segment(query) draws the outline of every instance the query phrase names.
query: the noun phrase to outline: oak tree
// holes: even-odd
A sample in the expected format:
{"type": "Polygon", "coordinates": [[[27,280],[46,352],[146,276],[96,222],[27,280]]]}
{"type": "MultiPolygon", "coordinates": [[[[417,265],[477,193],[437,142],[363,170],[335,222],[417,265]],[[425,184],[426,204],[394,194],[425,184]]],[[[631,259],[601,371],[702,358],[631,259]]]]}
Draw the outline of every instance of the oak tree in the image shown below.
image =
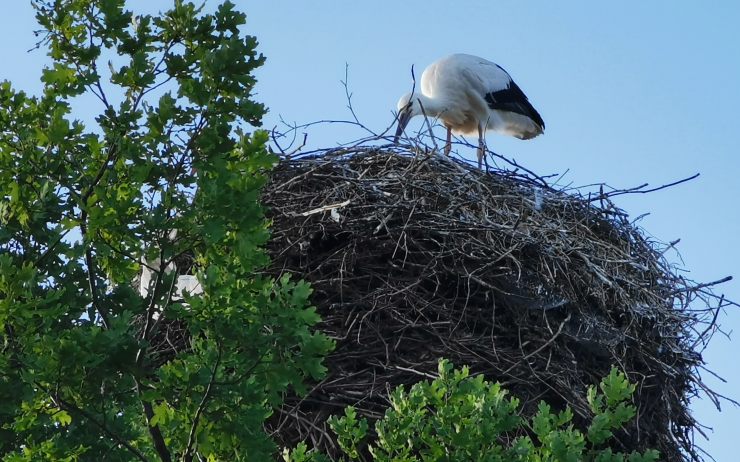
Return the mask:
{"type": "Polygon", "coordinates": [[[187,1],[176,0],[172,8],[158,15],[133,14],[122,0],[34,0],[40,29],[39,47],[48,50],[49,64],[42,71],[43,92],[35,96],[17,90],[8,82],[0,83],[0,448],[4,460],[266,460],[275,450],[262,425],[288,389],[301,393],[305,380],[323,375],[322,359],[332,342],[311,330],[319,317],[308,304],[309,288],[305,283],[262,276],[268,228],[259,199],[268,171],[276,160],[266,149],[267,135],[256,128],[266,108],[253,101],[254,70],[264,62],[255,39],[243,32],[246,17],[227,1],[208,12],[187,1]],[[188,258],[201,288],[178,291],[176,263],[188,258]],[[151,276],[143,288],[136,284],[144,269],[151,276]]]}

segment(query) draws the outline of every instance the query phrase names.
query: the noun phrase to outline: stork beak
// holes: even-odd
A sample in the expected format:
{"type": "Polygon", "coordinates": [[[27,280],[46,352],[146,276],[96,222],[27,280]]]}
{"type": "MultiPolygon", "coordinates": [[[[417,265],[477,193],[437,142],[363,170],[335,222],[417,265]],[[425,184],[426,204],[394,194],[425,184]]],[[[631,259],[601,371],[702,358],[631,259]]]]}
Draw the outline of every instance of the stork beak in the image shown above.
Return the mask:
{"type": "Polygon", "coordinates": [[[394,138],[394,143],[397,144],[400,136],[402,135],[411,118],[411,111],[407,110],[403,110],[399,115],[398,120],[398,124],[396,132],[394,138]]]}

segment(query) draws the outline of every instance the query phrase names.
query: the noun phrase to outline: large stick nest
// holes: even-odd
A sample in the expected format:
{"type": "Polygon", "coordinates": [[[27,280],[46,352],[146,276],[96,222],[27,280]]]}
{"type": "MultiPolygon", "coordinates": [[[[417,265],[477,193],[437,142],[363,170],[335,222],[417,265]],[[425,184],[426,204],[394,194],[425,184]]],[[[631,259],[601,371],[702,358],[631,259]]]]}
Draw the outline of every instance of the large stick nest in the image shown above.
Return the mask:
{"type": "Polygon", "coordinates": [[[263,194],[273,226],[271,274],[291,272],[313,284],[313,302],[324,319],[318,327],[338,343],[326,361],[329,375],[304,398],[290,398],[271,424],[277,440],[289,447],[302,440],[335,456],[337,451],[324,420],[351,404],[372,420],[383,416],[390,388],[434,377],[439,358],[446,358],[503,385],[521,400],[528,416],[542,399],[559,409],[570,404],[582,429],[591,417],[585,393],[616,365],[638,384],[634,399],[638,412],[635,422],[617,435],[616,450],[660,449],[663,460],[699,460],[692,438],[696,423],[688,411],[688,400],[702,385],[695,368],[703,363],[694,349],[703,317],[687,308],[696,291],[664,259],[659,245],[648,239],[604,193],[597,197],[558,191],[534,175],[496,169],[483,172],[462,162],[426,153],[360,147],[334,153],[282,161],[263,194]]]}

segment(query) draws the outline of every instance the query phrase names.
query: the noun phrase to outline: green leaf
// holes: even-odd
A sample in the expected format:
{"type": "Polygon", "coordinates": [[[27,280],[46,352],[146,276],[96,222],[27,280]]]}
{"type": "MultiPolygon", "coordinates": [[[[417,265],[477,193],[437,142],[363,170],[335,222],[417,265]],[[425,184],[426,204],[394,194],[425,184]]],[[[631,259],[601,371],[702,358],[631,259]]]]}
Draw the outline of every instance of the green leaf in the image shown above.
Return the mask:
{"type": "Polygon", "coordinates": [[[149,423],[149,425],[153,427],[155,426],[167,424],[171,417],[174,413],[172,409],[164,402],[163,402],[153,406],[153,416],[149,423]]]}
{"type": "Polygon", "coordinates": [[[67,412],[63,410],[57,409],[51,414],[53,421],[57,423],[62,426],[68,426],[72,422],[72,418],[67,412]]]}

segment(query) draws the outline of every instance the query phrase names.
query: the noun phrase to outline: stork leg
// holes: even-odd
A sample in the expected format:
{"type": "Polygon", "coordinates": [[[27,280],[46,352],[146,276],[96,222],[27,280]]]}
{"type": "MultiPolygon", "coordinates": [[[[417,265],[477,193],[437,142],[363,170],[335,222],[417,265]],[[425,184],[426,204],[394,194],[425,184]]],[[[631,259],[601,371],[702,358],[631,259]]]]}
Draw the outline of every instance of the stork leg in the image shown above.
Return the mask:
{"type": "Polygon", "coordinates": [[[451,128],[447,127],[446,143],[444,151],[444,154],[448,156],[450,155],[451,147],[451,128]]]}
{"type": "Polygon", "coordinates": [[[485,146],[485,142],[483,134],[483,128],[480,124],[478,127],[479,141],[479,145],[477,150],[477,154],[478,164],[479,169],[482,168],[483,159],[486,151],[485,146]]]}

